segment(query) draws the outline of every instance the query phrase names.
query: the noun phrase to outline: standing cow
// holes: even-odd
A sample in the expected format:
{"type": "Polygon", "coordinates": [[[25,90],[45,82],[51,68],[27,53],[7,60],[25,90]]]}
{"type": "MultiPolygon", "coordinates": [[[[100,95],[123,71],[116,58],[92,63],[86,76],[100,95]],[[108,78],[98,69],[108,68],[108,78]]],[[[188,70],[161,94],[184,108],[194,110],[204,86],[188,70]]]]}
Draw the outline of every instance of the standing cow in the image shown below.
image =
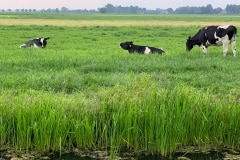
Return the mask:
{"type": "Polygon", "coordinates": [[[192,37],[190,35],[189,38],[187,40],[186,45],[187,51],[189,51],[194,47],[192,46],[198,45],[198,46],[203,48],[203,52],[206,53],[207,53],[207,47],[213,45],[219,46],[223,46],[223,56],[226,56],[228,49],[228,44],[230,43],[232,47],[233,56],[235,57],[236,55],[236,39],[237,29],[235,26],[231,25],[226,25],[224,26],[208,26],[201,29],[197,32],[197,34],[192,37]]]}

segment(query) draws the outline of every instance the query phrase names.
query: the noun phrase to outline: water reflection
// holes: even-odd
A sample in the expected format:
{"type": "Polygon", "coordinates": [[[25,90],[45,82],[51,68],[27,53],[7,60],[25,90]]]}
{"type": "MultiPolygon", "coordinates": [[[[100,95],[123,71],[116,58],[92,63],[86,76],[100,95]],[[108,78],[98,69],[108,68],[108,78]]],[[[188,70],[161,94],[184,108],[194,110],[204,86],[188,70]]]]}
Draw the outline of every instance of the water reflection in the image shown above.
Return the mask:
{"type": "MultiPolygon", "coordinates": [[[[210,152],[202,152],[196,153],[198,152],[192,153],[178,152],[173,154],[171,158],[169,157],[163,157],[155,155],[143,155],[136,157],[131,157],[125,159],[145,160],[222,160],[227,158],[225,157],[229,155],[231,156],[235,156],[235,158],[240,159],[240,158],[239,154],[234,155],[228,154],[226,154],[226,152],[208,151],[210,152]]],[[[46,156],[48,160],[99,160],[108,159],[106,158],[98,158],[84,157],[80,157],[79,155],[72,153],[66,153],[61,155],[61,157],[59,153],[51,156],[46,156]]],[[[2,155],[0,151],[0,160],[10,160],[15,159],[6,155],[2,155]]],[[[12,156],[15,157],[20,157],[18,156],[12,156]]],[[[23,158],[18,158],[21,159],[25,159],[23,158]]]]}
{"type": "Polygon", "coordinates": [[[48,157],[51,158],[48,160],[99,160],[97,159],[92,158],[90,157],[81,157],[77,155],[70,153],[66,154],[62,154],[61,156],[58,154],[57,154],[53,156],[48,157]]]}
{"type": "MultiPolygon", "coordinates": [[[[185,160],[222,160],[224,157],[222,153],[221,152],[213,151],[209,151],[211,152],[201,153],[175,153],[171,158],[169,157],[151,156],[146,156],[136,157],[133,159],[142,160],[178,160],[180,159],[185,160]]],[[[70,154],[65,154],[61,155],[55,155],[50,157],[50,160],[101,160],[101,158],[82,157],[76,156],[78,155],[70,154]]],[[[129,160],[131,159],[133,158],[129,158],[129,160]]]]}
{"type": "Polygon", "coordinates": [[[185,153],[181,152],[173,154],[174,155],[170,158],[171,157],[167,157],[151,156],[143,157],[137,160],[222,160],[224,157],[222,153],[221,152],[213,151],[208,151],[210,152],[198,153],[185,153]]]}
{"type": "Polygon", "coordinates": [[[178,153],[174,154],[174,160],[178,160],[180,156],[181,157],[185,157],[189,159],[190,160],[221,160],[225,157],[224,156],[222,152],[212,151],[208,151],[210,152],[198,153],[178,153]]]}

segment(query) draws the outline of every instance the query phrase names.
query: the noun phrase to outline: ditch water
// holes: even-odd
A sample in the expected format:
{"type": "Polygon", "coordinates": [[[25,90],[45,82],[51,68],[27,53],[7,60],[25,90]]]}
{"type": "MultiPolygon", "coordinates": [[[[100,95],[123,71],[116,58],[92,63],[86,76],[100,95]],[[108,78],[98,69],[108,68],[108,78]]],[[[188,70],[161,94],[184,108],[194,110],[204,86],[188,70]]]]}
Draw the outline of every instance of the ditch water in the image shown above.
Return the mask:
{"type": "MultiPolygon", "coordinates": [[[[238,150],[237,152],[227,150],[229,151],[216,151],[198,152],[188,153],[182,152],[178,152],[174,153],[171,157],[165,157],[149,155],[148,156],[144,155],[144,154],[137,157],[121,158],[117,158],[119,159],[132,160],[240,160],[240,153],[238,150]]],[[[33,160],[37,159],[56,160],[105,160],[103,159],[107,160],[110,158],[97,158],[87,157],[89,156],[82,157],[76,154],[72,153],[66,153],[61,155],[61,157],[59,153],[50,156],[40,157],[32,155],[28,155],[27,157],[23,155],[15,155],[14,157],[14,154],[9,156],[9,154],[3,154],[3,152],[0,152],[0,160],[18,160],[29,159],[33,160]]]]}
{"type": "MultiPolygon", "coordinates": [[[[224,154],[220,152],[214,151],[209,151],[211,152],[203,153],[175,153],[171,158],[169,157],[152,156],[148,156],[132,157],[128,159],[131,160],[129,159],[143,160],[223,160],[224,158],[224,154]]],[[[72,154],[65,154],[61,155],[55,155],[50,157],[49,156],[50,160],[101,160],[104,158],[98,158],[84,157],[80,157],[76,155],[72,154]]]]}

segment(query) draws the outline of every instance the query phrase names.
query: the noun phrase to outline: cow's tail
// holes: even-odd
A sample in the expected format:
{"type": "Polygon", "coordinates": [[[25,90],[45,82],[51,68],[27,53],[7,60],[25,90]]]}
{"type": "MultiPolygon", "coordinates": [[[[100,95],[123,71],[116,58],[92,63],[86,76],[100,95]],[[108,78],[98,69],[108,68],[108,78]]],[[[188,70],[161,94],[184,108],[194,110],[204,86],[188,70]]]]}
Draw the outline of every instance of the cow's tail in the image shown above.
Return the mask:
{"type": "Polygon", "coordinates": [[[236,41],[237,32],[237,28],[234,26],[232,26],[234,30],[234,40],[236,41]]]}
{"type": "Polygon", "coordinates": [[[233,29],[235,34],[237,34],[237,28],[235,26],[231,25],[231,26],[233,29]]]}
{"type": "Polygon", "coordinates": [[[227,34],[230,36],[229,39],[235,38],[233,39],[236,40],[237,32],[237,28],[235,26],[231,25],[228,27],[227,34]]]}

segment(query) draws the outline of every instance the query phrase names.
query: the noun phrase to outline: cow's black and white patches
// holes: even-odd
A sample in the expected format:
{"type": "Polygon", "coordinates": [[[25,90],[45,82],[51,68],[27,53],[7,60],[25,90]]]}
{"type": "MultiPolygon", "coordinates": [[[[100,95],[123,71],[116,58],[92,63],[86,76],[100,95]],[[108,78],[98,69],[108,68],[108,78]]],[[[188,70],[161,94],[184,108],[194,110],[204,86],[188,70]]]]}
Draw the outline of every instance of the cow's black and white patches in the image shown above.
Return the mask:
{"type": "Polygon", "coordinates": [[[186,49],[189,51],[196,45],[200,46],[203,50],[204,53],[207,53],[207,47],[212,45],[219,46],[223,46],[223,56],[226,56],[228,49],[228,44],[230,43],[232,47],[232,51],[234,56],[236,56],[236,39],[237,29],[235,26],[231,25],[225,25],[223,26],[210,26],[204,27],[197,32],[193,37],[189,36],[186,43],[186,49]]]}
{"type": "Polygon", "coordinates": [[[146,46],[134,45],[132,41],[126,41],[128,42],[124,42],[120,43],[120,47],[125,50],[128,50],[129,53],[134,53],[145,54],[149,54],[156,53],[160,54],[164,53],[164,50],[159,48],[152,47],[146,46]]]}
{"type": "Polygon", "coordinates": [[[145,47],[144,55],[145,54],[150,54],[151,53],[151,49],[149,47],[145,47]]]}
{"type": "Polygon", "coordinates": [[[32,47],[41,48],[45,48],[47,44],[47,39],[48,41],[49,37],[43,38],[45,37],[39,37],[41,38],[36,38],[28,41],[21,45],[20,48],[32,47]]]}

